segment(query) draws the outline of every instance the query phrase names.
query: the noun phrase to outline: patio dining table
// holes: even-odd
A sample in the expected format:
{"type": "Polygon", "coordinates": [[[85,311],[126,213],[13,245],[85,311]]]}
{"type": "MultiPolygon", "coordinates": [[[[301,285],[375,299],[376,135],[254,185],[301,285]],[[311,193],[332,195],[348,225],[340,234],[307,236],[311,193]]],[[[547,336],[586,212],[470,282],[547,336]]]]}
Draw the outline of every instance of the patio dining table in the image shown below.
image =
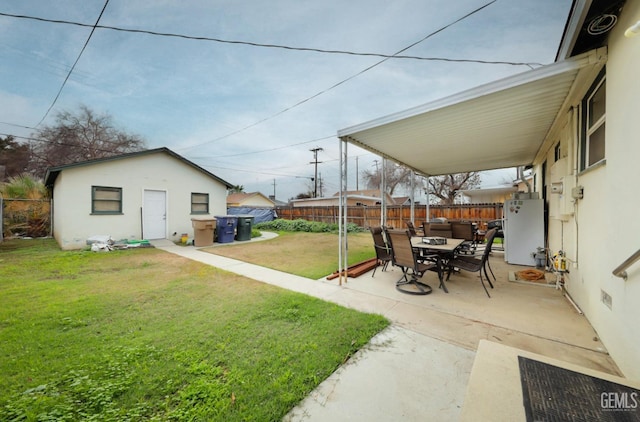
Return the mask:
{"type": "Polygon", "coordinates": [[[455,252],[466,239],[446,238],[446,244],[431,244],[423,242],[423,237],[419,236],[415,236],[411,238],[411,243],[413,248],[418,249],[425,255],[437,255],[438,274],[440,285],[445,292],[448,293],[444,280],[444,270],[446,269],[448,261],[455,256],[455,252]]]}

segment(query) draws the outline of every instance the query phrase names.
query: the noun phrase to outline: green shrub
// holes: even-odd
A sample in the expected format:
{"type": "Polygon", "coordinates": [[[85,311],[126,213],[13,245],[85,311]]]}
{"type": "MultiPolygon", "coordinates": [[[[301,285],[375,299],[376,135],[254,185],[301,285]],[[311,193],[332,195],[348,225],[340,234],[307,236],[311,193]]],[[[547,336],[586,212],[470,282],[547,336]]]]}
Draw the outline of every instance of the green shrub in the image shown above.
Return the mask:
{"type": "MultiPolygon", "coordinates": [[[[255,228],[265,230],[291,232],[311,232],[315,233],[330,232],[328,233],[338,232],[338,224],[330,224],[318,222],[314,222],[301,219],[293,220],[276,219],[272,221],[259,223],[254,226],[255,228]]],[[[353,223],[347,223],[347,232],[361,232],[366,230],[353,223]]]]}

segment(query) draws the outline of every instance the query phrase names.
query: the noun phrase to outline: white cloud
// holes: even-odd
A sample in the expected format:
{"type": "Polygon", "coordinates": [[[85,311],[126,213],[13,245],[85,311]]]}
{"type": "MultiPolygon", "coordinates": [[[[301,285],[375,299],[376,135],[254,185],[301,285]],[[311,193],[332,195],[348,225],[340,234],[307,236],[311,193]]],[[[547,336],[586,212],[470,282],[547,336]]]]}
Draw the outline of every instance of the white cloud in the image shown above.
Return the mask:
{"type": "MultiPolygon", "coordinates": [[[[52,122],[57,110],[75,108],[80,104],[111,114],[118,125],[147,139],[150,147],[166,146],[199,163],[209,164],[214,172],[231,183],[272,194],[274,177],[279,198],[287,199],[307,189],[308,179],[277,176],[281,174],[309,177],[313,172],[311,147],[322,146],[324,163],[319,166],[331,194],[337,186],[338,159],[338,141],[334,138],[307,144],[300,143],[335,134],[339,129],[396,112],[526,69],[521,67],[392,59],[345,83],[279,115],[271,117],[378,62],[380,58],[324,54],[170,38],[97,29],[47,123],[52,122]],[[267,149],[274,151],[237,155],[267,149]]],[[[486,3],[482,0],[397,0],[369,0],[306,2],[294,0],[258,1],[180,1],[111,0],[100,23],[106,25],[293,46],[372,52],[393,53],[486,3]]],[[[480,12],[408,50],[405,54],[424,56],[536,62],[552,62],[572,0],[499,0],[480,12]]],[[[89,34],[90,29],[0,17],[0,52],[6,65],[0,68],[0,98],[4,121],[19,124],[35,124],[44,114],[89,34]]],[[[94,23],[103,4],[81,0],[62,0],[55,2],[14,2],[0,6],[2,12],[94,23]]],[[[350,146],[350,154],[362,154],[362,165],[371,165],[373,156],[350,146]]],[[[0,125],[0,131],[14,131],[15,127],[0,125]]]]}

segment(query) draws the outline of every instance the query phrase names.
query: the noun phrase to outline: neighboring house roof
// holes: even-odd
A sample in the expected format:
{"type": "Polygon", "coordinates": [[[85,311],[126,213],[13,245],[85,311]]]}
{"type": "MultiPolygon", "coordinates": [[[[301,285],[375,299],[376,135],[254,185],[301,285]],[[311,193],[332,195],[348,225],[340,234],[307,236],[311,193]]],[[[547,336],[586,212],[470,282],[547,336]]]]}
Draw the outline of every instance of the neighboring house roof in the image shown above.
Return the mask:
{"type": "MultiPolygon", "coordinates": [[[[299,203],[306,202],[310,203],[317,202],[334,202],[337,204],[339,200],[339,196],[332,196],[328,197],[311,198],[299,199],[295,199],[290,201],[293,203],[299,203]]],[[[379,203],[382,199],[378,196],[368,196],[356,194],[346,194],[344,198],[351,200],[357,200],[367,202],[375,202],[379,203]]],[[[388,205],[394,205],[393,199],[387,195],[388,205]]]]}
{"type": "MultiPolygon", "coordinates": [[[[360,198],[368,200],[379,199],[381,198],[380,191],[379,189],[369,189],[365,190],[357,190],[345,191],[344,193],[347,197],[352,198],[360,198]]],[[[395,203],[392,197],[387,193],[385,193],[388,204],[393,204],[395,203]]],[[[336,192],[332,197],[338,197],[340,194],[340,192],[336,192]]]]}
{"type": "Polygon", "coordinates": [[[411,198],[408,196],[403,196],[401,197],[394,197],[392,198],[393,200],[396,205],[407,205],[411,204],[411,198]]]}
{"type": "MultiPolygon", "coordinates": [[[[350,195],[356,195],[381,198],[379,197],[381,197],[379,189],[370,189],[366,190],[354,190],[346,191],[343,193],[350,195]]],[[[332,196],[336,197],[340,195],[340,192],[337,192],[332,196]]]]}
{"type": "Polygon", "coordinates": [[[233,193],[227,196],[227,205],[232,206],[241,206],[247,203],[251,203],[252,200],[258,200],[267,201],[273,204],[275,202],[266,196],[259,192],[246,193],[244,192],[236,192],[238,193],[233,193]]]}
{"type": "Polygon", "coordinates": [[[272,202],[273,201],[276,206],[284,206],[288,205],[288,202],[282,201],[275,198],[275,196],[270,195],[269,198],[272,202]]]}
{"type": "Polygon", "coordinates": [[[232,188],[233,185],[185,158],[165,147],[160,147],[160,148],[145,150],[113,156],[58,166],[48,168],[45,177],[45,186],[53,186],[54,183],[60,172],[66,169],[75,167],[88,166],[100,163],[112,161],[121,160],[155,154],[163,153],[171,156],[179,160],[212,178],[226,186],[228,188],[232,188]]]}

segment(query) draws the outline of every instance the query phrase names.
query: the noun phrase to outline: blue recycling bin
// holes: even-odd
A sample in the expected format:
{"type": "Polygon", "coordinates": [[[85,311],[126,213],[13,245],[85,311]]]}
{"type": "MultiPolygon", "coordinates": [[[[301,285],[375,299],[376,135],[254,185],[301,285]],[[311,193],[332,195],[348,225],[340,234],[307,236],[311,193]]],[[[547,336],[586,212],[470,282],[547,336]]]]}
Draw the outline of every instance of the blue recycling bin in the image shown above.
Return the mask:
{"type": "Polygon", "coordinates": [[[237,224],[237,216],[229,215],[223,216],[215,216],[217,222],[216,225],[217,239],[218,243],[230,243],[234,241],[236,228],[237,224]]]}

